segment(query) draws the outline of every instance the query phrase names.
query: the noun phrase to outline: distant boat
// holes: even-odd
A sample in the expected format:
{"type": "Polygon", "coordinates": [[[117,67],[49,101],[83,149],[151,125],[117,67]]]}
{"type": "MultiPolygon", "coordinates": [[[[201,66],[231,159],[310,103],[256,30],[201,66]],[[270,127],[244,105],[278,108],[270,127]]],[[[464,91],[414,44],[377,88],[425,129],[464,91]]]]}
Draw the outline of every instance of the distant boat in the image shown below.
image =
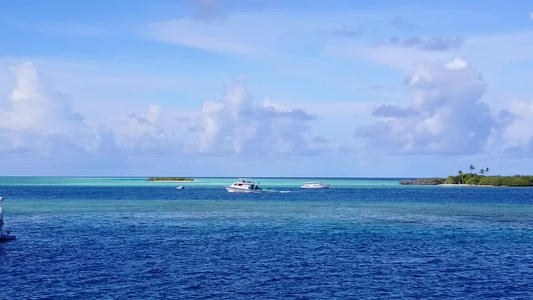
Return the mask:
{"type": "Polygon", "coordinates": [[[331,188],[332,185],[327,185],[321,184],[323,183],[319,181],[317,182],[304,182],[301,186],[301,188],[306,189],[327,189],[331,188]]]}
{"type": "Polygon", "coordinates": [[[176,189],[185,189],[185,187],[183,186],[180,186],[176,187],[176,189]]]}
{"type": "Polygon", "coordinates": [[[265,192],[265,190],[262,190],[259,183],[256,184],[254,181],[249,178],[240,178],[230,186],[225,188],[228,192],[239,193],[256,193],[265,192]]]}
{"type": "Polygon", "coordinates": [[[3,220],[4,212],[2,206],[2,201],[5,199],[2,197],[0,197],[0,242],[11,240],[15,240],[16,239],[16,235],[10,234],[9,231],[4,232],[3,229],[4,222],[3,220]]]}

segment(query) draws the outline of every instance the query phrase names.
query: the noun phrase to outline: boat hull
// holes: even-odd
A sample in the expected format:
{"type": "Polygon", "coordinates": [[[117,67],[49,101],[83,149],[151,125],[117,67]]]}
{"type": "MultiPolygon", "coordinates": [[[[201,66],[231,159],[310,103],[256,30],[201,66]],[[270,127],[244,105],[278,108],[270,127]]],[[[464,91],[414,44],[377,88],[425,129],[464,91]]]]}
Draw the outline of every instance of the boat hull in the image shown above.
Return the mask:
{"type": "Polygon", "coordinates": [[[228,192],[237,193],[258,193],[265,192],[261,190],[249,189],[242,189],[230,187],[225,187],[225,188],[228,192]]]}
{"type": "Polygon", "coordinates": [[[320,186],[301,186],[302,189],[327,189],[331,188],[331,185],[324,185],[320,186]]]}

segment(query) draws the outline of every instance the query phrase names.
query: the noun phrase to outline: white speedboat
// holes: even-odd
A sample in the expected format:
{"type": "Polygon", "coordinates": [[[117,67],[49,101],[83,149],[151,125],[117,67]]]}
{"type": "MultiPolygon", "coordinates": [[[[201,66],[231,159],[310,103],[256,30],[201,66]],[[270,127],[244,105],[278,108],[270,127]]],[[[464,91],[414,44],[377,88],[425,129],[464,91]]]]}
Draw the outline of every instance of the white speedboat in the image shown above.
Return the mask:
{"type": "Polygon", "coordinates": [[[301,188],[308,189],[326,189],[331,188],[331,185],[325,185],[321,183],[323,182],[304,182],[301,186],[301,188]]]}
{"type": "Polygon", "coordinates": [[[176,187],[176,189],[185,189],[185,187],[183,186],[180,186],[176,187]]]}
{"type": "Polygon", "coordinates": [[[240,193],[259,193],[265,191],[263,190],[262,190],[259,183],[256,184],[254,181],[249,178],[240,178],[230,186],[224,188],[229,192],[240,193]]]}
{"type": "Polygon", "coordinates": [[[0,197],[0,242],[5,241],[11,240],[15,240],[16,238],[16,236],[12,234],[9,233],[9,231],[4,232],[3,229],[4,222],[3,219],[3,214],[4,214],[2,206],[2,201],[5,199],[2,197],[0,197]]]}

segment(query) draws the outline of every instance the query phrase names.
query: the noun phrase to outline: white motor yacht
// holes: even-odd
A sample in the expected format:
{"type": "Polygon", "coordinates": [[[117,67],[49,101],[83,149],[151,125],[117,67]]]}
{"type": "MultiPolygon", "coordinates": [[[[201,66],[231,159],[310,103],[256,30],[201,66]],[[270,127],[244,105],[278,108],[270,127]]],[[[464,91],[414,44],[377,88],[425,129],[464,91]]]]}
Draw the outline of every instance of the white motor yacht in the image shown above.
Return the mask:
{"type": "Polygon", "coordinates": [[[241,193],[259,193],[264,191],[261,188],[259,183],[256,184],[254,181],[249,178],[240,178],[230,186],[225,188],[228,192],[241,193]]]}
{"type": "Polygon", "coordinates": [[[331,188],[331,185],[325,185],[321,183],[323,182],[304,182],[301,186],[301,188],[308,189],[326,189],[331,188]]]}

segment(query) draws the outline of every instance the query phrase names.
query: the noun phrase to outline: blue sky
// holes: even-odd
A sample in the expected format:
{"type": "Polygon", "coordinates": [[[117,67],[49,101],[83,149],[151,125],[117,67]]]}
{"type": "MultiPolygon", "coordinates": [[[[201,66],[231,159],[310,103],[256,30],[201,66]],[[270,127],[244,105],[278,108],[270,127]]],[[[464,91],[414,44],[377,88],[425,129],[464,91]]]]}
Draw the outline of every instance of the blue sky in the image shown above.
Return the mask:
{"type": "Polygon", "coordinates": [[[0,1],[0,147],[2,167],[0,175],[173,176],[307,176],[398,177],[446,176],[469,167],[489,168],[493,174],[532,174],[533,163],[533,6],[529,1],[294,1],[222,1],[210,0],[160,1],[0,1]]]}

